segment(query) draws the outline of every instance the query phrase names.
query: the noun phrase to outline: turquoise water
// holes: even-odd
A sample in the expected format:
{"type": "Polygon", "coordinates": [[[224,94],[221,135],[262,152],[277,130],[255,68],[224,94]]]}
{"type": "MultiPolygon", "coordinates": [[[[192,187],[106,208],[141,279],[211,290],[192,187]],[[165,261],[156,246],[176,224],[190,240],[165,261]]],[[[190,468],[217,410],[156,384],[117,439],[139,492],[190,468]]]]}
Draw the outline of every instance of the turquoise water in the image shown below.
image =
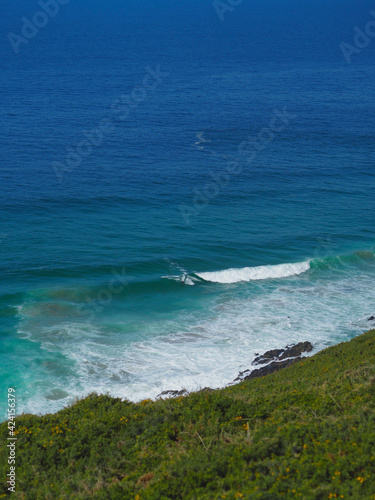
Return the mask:
{"type": "MultiPolygon", "coordinates": [[[[351,338],[371,327],[368,318],[375,313],[374,201],[374,76],[372,44],[348,65],[339,48],[340,41],[352,39],[354,25],[365,26],[371,5],[333,2],[330,8],[290,3],[288,14],[275,2],[271,10],[260,4],[238,6],[222,23],[210,4],[122,6],[71,2],[16,55],[9,44],[0,49],[3,70],[0,77],[4,98],[0,131],[1,198],[0,255],[0,395],[11,386],[17,389],[18,412],[50,413],[93,391],[136,400],[157,396],[162,390],[224,386],[250,365],[255,353],[309,339],[317,350],[351,338]],[[92,137],[103,119],[112,126],[80,160],[66,157],[88,136],[92,137]],[[146,75],[162,73],[154,90],[141,90],[146,75]],[[116,100],[128,95],[126,120],[117,111],[116,100]],[[265,23],[274,29],[264,32],[265,23]]],[[[19,28],[20,19],[35,12],[28,3],[11,6],[1,21],[3,33],[19,28]]],[[[0,399],[1,416],[5,414],[6,398],[0,399]]]]}

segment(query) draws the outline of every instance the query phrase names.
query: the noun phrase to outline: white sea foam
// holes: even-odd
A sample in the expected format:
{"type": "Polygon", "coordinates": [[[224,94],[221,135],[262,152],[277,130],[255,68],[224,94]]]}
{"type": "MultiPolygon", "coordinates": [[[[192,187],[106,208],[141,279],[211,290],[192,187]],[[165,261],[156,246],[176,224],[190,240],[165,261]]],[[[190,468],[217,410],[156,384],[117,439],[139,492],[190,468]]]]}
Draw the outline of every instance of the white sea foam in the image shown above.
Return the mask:
{"type": "Polygon", "coordinates": [[[257,353],[306,340],[314,343],[314,351],[345,340],[366,330],[371,326],[367,319],[374,312],[375,294],[372,274],[345,271],[333,280],[319,279],[268,284],[255,293],[250,287],[237,296],[231,293],[200,296],[201,309],[183,310],[168,317],[163,315],[150,316],[148,322],[137,322],[133,330],[126,310],[116,329],[110,325],[81,323],[55,318],[46,326],[34,317],[20,316],[23,337],[38,343],[41,348],[37,360],[28,372],[33,374],[32,379],[25,380],[24,398],[20,405],[19,411],[44,413],[57,410],[73,401],[76,396],[85,396],[91,392],[104,393],[134,401],[155,397],[164,390],[186,389],[195,390],[201,387],[222,387],[232,382],[240,371],[252,368],[251,363],[257,353]],[[125,330],[117,329],[122,322],[125,330]]]}
{"type": "Polygon", "coordinates": [[[310,261],[308,261],[299,263],[262,266],[255,267],[235,268],[214,272],[195,273],[201,278],[206,281],[227,284],[235,283],[245,281],[261,280],[282,278],[300,274],[306,272],[310,267],[310,261]]]}

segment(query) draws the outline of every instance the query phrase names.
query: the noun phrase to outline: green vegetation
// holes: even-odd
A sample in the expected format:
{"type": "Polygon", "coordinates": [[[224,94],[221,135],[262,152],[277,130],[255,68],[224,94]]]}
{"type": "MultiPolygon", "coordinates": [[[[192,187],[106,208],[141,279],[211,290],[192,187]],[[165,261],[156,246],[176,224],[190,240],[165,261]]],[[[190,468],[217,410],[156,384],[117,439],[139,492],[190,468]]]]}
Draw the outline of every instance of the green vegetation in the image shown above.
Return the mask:
{"type": "MultiPolygon", "coordinates": [[[[276,499],[283,496],[288,499],[375,499],[375,329],[350,341],[327,349],[282,371],[266,377],[243,382],[235,386],[215,391],[205,391],[170,400],[146,401],[136,404],[105,396],[92,395],[53,415],[42,416],[22,415],[16,419],[17,433],[16,492],[13,498],[32,499],[173,499],[276,499]]],[[[0,425],[0,497],[7,496],[6,475],[9,471],[7,460],[7,428],[5,423],[0,425]]]]}

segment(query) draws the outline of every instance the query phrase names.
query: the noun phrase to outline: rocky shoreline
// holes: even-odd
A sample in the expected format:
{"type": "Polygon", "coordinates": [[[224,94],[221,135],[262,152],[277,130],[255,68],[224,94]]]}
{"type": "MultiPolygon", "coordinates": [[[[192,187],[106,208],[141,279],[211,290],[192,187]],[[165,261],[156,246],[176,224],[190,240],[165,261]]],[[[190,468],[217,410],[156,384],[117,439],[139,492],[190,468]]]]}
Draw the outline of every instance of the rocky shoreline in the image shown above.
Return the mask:
{"type": "MultiPolygon", "coordinates": [[[[235,379],[228,386],[242,381],[265,376],[287,367],[294,363],[305,359],[305,356],[300,356],[304,353],[311,352],[313,349],[313,345],[308,341],[292,344],[282,349],[276,349],[268,351],[261,355],[257,354],[255,359],[253,360],[252,365],[256,366],[261,365],[266,365],[259,368],[254,368],[245,370],[239,373],[236,379],[235,379]]],[[[184,389],[180,390],[167,390],[160,393],[156,398],[167,398],[180,397],[188,394],[187,390],[184,389]]],[[[208,387],[196,392],[210,391],[215,390],[208,387]]]]}
{"type": "Polygon", "coordinates": [[[238,382],[259,377],[262,377],[280,370],[292,364],[305,358],[300,355],[303,353],[310,352],[314,349],[310,342],[307,341],[287,346],[283,349],[277,349],[268,351],[261,355],[257,355],[251,365],[266,365],[261,368],[255,369],[248,369],[239,373],[238,377],[232,382],[238,382]]]}
{"type": "MultiPolygon", "coordinates": [[[[228,386],[236,384],[242,381],[265,376],[278,371],[306,358],[306,356],[302,356],[303,353],[307,353],[313,351],[313,345],[308,341],[295,344],[291,344],[282,349],[278,349],[270,350],[261,355],[257,353],[255,358],[251,364],[254,366],[265,365],[260,368],[255,368],[247,369],[239,373],[238,375],[228,386]]],[[[185,389],[180,390],[167,390],[158,394],[156,398],[170,398],[188,395],[190,393],[185,389]]],[[[207,387],[195,392],[207,392],[217,390],[207,387]]],[[[366,321],[375,321],[375,316],[371,315],[366,321]]]]}

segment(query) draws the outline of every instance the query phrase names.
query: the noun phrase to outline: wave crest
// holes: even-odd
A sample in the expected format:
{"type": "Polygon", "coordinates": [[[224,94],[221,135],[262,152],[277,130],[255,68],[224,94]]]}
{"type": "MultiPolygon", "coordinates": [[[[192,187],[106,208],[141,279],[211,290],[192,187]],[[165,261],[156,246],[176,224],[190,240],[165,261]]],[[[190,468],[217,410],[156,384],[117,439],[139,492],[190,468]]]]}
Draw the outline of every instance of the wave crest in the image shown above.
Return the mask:
{"type": "Polygon", "coordinates": [[[227,284],[235,283],[243,281],[248,281],[270,279],[282,278],[301,274],[310,269],[310,261],[291,264],[291,263],[276,265],[259,266],[257,267],[234,268],[215,272],[210,272],[196,273],[197,276],[206,281],[227,284]]]}

